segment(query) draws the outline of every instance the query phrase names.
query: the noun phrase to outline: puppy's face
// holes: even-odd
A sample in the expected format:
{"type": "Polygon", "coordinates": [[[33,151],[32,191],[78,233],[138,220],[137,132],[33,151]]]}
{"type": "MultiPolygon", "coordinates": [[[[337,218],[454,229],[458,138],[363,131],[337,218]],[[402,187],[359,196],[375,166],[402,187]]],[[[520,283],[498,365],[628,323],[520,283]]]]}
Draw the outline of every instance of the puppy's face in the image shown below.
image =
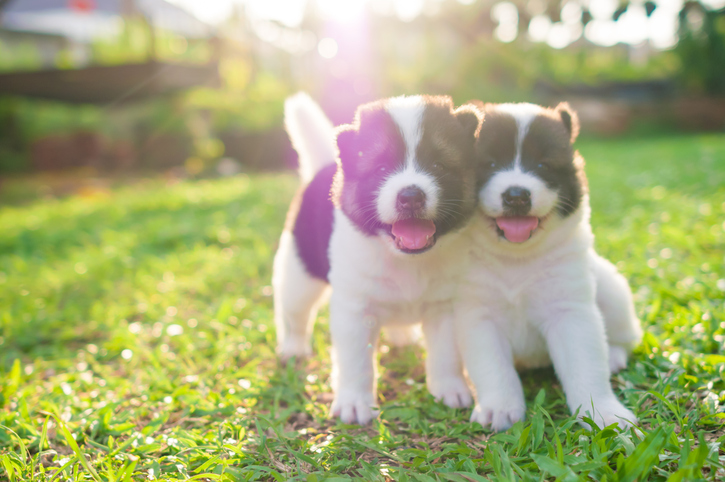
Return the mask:
{"type": "Polygon", "coordinates": [[[467,106],[454,110],[450,97],[415,96],[388,99],[360,106],[353,125],[342,126],[338,131],[339,165],[333,189],[333,200],[362,233],[382,239],[393,251],[409,254],[421,253],[432,248],[440,237],[464,225],[473,213],[476,205],[475,160],[475,140],[483,117],[475,106],[467,106]]]}
{"type": "Polygon", "coordinates": [[[482,212],[490,221],[491,228],[503,240],[510,243],[526,243],[533,239],[545,236],[548,227],[577,211],[586,188],[586,179],[583,172],[583,161],[573,150],[571,146],[578,132],[578,120],[567,104],[561,104],[554,109],[547,109],[531,104],[488,104],[483,107],[485,119],[477,145],[477,175],[480,187],[479,198],[482,212]]]}

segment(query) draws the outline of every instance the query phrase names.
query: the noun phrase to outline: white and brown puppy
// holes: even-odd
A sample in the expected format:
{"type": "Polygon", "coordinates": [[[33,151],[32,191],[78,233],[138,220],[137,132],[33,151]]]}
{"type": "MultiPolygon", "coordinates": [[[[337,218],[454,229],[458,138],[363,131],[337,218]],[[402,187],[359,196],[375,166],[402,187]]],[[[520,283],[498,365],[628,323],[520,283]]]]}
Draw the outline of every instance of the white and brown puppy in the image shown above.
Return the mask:
{"type": "Polygon", "coordinates": [[[465,238],[458,233],[474,214],[477,198],[474,163],[475,140],[481,124],[482,114],[473,105],[455,109],[449,97],[416,96],[392,98],[360,106],[353,124],[334,129],[317,105],[307,96],[298,94],[285,103],[286,128],[300,157],[301,190],[290,210],[274,264],[275,315],[280,357],[310,354],[310,337],[317,309],[331,286],[329,322],[332,340],[334,401],[330,413],[348,423],[368,423],[374,415],[376,402],[376,375],[374,356],[380,330],[384,325],[400,328],[422,322],[427,351],[427,385],[432,394],[454,408],[472,403],[455,346],[451,306],[466,257],[465,238]]]}
{"type": "Polygon", "coordinates": [[[481,105],[485,118],[477,146],[478,177],[480,185],[478,213],[471,224],[473,258],[457,309],[456,331],[466,368],[475,387],[477,402],[471,419],[496,430],[504,430],[525,416],[525,402],[522,387],[516,369],[553,365],[562,384],[570,410],[591,418],[599,425],[618,423],[622,429],[636,422],[635,416],[617,400],[609,381],[610,373],[625,367],[628,354],[643,336],[627,282],[612,265],[594,253],[587,185],[583,158],[571,148],[578,132],[577,118],[565,103],[552,110],[529,104],[481,105]]]}

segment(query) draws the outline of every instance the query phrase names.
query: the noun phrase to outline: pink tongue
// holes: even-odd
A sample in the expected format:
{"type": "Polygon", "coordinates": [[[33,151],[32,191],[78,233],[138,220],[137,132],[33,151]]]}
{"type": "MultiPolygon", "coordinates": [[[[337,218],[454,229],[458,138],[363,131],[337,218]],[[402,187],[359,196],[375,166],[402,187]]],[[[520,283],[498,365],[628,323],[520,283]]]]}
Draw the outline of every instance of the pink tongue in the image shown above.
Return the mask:
{"type": "Polygon", "coordinates": [[[414,250],[421,249],[427,246],[429,242],[429,238],[435,234],[436,228],[433,221],[414,218],[407,219],[395,222],[392,226],[392,234],[396,239],[396,243],[399,248],[414,250]]]}
{"type": "Polygon", "coordinates": [[[537,217],[529,216],[518,216],[514,217],[502,217],[496,218],[497,225],[504,233],[505,238],[510,242],[521,243],[529,239],[533,230],[537,228],[539,222],[537,217]]]}

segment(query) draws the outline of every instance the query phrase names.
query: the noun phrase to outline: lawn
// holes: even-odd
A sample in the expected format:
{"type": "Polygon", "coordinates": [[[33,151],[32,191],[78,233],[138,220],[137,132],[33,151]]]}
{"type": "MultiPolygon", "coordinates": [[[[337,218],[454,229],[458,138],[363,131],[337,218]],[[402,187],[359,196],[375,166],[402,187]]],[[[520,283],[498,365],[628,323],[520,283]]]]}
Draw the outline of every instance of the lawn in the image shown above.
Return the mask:
{"type": "MultiPolygon", "coordinates": [[[[639,416],[642,432],[619,433],[609,428],[585,431],[568,415],[562,391],[551,369],[524,373],[528,417],[505,433],[494,434],[468,422],[470,410],[450,410],[426,394],[421,348],[381,349],[381,417],[369,427],[346,426],[326,419],[330,401],[328,339],[324,311],[315,332],[315,357],[297,366],[280,367],[275,358],[270,280],[272,255],[297,180],[290,174],[237,176],[233,178],[174,183],[161,179],[127,182],[62,198],[35,196],[0,206],[0,480],[117,481],[144,480],[377,480],[464,481],[487,480],[722,480],[725,476],[725,409],[725,227],[725,136],[716,134],[605,140],[584,139],[577,144],[587,161],[598,251],[615,262],[634,287],[637,310],[648,333],[625,371],[612,378],[616,392],[639,416]]],[[[11,194],[17,181],[8,180],[1,188],[11,194]]]]}

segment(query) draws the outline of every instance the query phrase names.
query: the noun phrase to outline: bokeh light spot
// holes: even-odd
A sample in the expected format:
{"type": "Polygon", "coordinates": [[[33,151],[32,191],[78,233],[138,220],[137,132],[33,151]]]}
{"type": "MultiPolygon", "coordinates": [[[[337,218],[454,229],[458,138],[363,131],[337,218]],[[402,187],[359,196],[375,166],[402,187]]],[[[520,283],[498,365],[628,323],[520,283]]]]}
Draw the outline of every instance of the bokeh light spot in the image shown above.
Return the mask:
{"type": "Polygon", "coordinates": [[[331,38],[327,37],[320,40],[318,44],[318,52],[323,58],[330,59],[334,58],[338,52],[338,46],[336,41],[331,38]]]}

